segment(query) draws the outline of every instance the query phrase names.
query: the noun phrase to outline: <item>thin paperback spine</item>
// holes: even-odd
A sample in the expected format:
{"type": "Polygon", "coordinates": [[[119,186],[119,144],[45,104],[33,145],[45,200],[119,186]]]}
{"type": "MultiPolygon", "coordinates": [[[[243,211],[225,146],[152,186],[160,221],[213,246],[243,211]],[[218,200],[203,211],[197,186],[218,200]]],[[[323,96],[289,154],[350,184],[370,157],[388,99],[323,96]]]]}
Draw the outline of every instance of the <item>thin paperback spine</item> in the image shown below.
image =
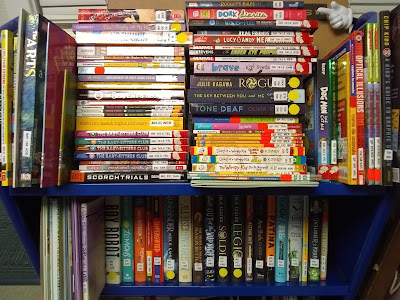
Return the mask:
{"type": "Polygon", "coordinates": [[[191,200],[192,200],[190,196],[179,196],[179,283],[192,283],[192,273],[193,265],[192,261],[193,257],[192,248],[193,239],[192,230],[193,224],[192,226],[191,205],[191,200]]]}
{"type": "Polygon", "coordinates": [[[217,282],[229,282],[231,277],[230,266],[230,234],[229,236],[230,228],[230,220],[229,201],[228,196],[224,195],[219,195],[217,205],[217,282]]]}
{"type": "Polygon", "coordinates": [[[277,207],[276,214],[276,236],[275,259],[275,282],[287,282],[288,256],[287,257],[288,238],[288,196],[277,195],[276,206],[277,207]]]}
{"type": "Polygon", "coordinates": [[[82,258],[81,256],[82,262],[82,290],[83,298],[84,300],[88,299],[89,292],[89,288],[88,255],[88,235],[87,237],[88,232],[87,215],[88,211],[87,207],[87,203],[81,203],[81,231],[82,235],[81,244],[82,258]]]}
{"type": "Polygon", "coordinates": [[[116,46],[87,46],[77,45],[77,57],[82,56],[89,56],[93,57],[100,56],[143,56],[143,52],[148,56],[184,56],[184,47],[150,47],[116,46]]]}
{"type": "Polygon", "coordinates": [[[203,200],[205,200],[200,196],[195,196],[192,198],[193,220],[193,282],[200,283],[204,282],[204,270],[203,266],[204,256],[204,236],[203,221],[204,223],[203,216],[204,210],[203,208],[204,204],[203,200]]]}
{"type": "Polygon", "coordinates": [[[153,205],[151,197],[147,197],[146,202],[146,282],[151,283],[153,280],[153,205]]]}
{"type": "Polygon", "coordinates": [[[117,130],[107,131],[93,130],[95,131],[75,131],[75,138],[189,138],[189,130],[155,130],[157,131],[147,130],[142,131],[138,130],[118,131],[117,130]]]}
{"type": "Polygon", "coordinates": [[[297,282],[301,281],[302,271],[302,253],[303,223],[303,200],[302,196],[295,195],[291,195],[289,198],[288,237],[288,269],[289,281],[293,282],[297,282]]]}
{"type": "Polygon", "coordinates": [[[266,280],[266,247],[267,233],[266,229],[267,209],[267,197],[263,195],[255,195],[254,198],[254,226],[255,224],[254,233],[254,258],[253,262],[254,274],[254,282],[259,282],[264,283],[266,280]]]}
{"type": "Polygon", "coordinates": [[[164,230],[163,234],[164,240],[163,238],[164,247],[163,245],[164,257],[164,283],[173,283],[178,282],[179,273],[178,270],[179,263],[178,260],[178,254],[179,250],[178,245],[178,196],[164,196],[164,203],[163,230],[164,230]]]}
{"type": "Polygon", "coordinates": [[[239,8],[243,7],[248,8],[272,8],[276,9],[289,8],[304,8],[304,1],[234,1],[230,2],[216,1],[203,1],[201,2],[186,2],[186,7],[189,8],[203,7],[208,8],[239,8]]]}
{"type": "Polygon", "coordinates": [[[330,149],[331,155],[330,159],[331,163],[330,169],[336,171],[330,176],[332,181],[338,181],[339,177],[338,166],[338,143],[339,135],[338,112],[338,77],[337,68],[338,68],[336,59],[328,59],[329,73],[329,102],[330,138],[330,149]]]}
{"type": "Polygon", "coordinates": [[[308,247],[309,225],[309,196],[303,196],[303,229],[302,227],[303,233],[302,255],[302,257],[301,282],[306,283],[308,280],[308,251],[309,245],[308,247]]]}
{"type": "Polygon", "coordinates": [[[266,226],[267,224],[266,231],[266,282],[274,282],[275,276],[275,258],[276,236],[276,195],[267,195],[267,209],[266,211],[267,215],[266,226]]]}
{"type": "Polygon", "coordinates": [[[153,228],[153,265],[152,263],[153,269],[153,282],[158,284],[164,282],[163,261],[163,230],[162,226],[163,222],[162,214],[163,208],[162,210],[163,204],[163,196],[152,196],[153,212],[152,226],[153,228]]]}
{"type": "Polygon", "coordinates": [[[322,216],[321,237],[321,263],[320,267],[321,271],[320,276],[321,281],[326,281],[327,277],[327,269],[328,247],[328,241],[329,219],[329,200],[327,199],[323,199],[322,201],[321,199],[322,205],[322,216]]]}
{"type": "Polygon", "coordinates": [[[245,250],[244,254],[245,272],[245,282],[253,282],[253,264],[254,256],[253,252],[254,246],[254,236],[253,232],[254,228],[254,198],[251,194],[246,196],[245,205],[245,250]]]}
{"type": "Polygon", "coordinates": [[[320,281],[320,275],[321,267],[320,269],[321,251],[321,233],[322,213],[321,200],[317,199],[310,199],[310,203],[309,220],[309,242],[310,246],[309,253],[309,259],[308,280],[313,282],[320,281]]]}
{"type": "Polygon", "coordinates": [[[122,263],[122,282],[129,283],[134,283],[134,274],[133,270],[134,266],[134,254],[133,231],[133,202],[131,198],[132,197],[124,196],[121,199],[121,231],[122,263]]]}
{"type": "Polygon", "coordinates": [[[123,23],[125,24],[117,23],[77,23],[72,25],[72,29],[74,32],[79,31],[134,31],[138,32],[142,31],[146,32],[151,31],[185,31],[186,27],[185,24],[175,23],[170,24],[166,23],[123,23]]]}
{"type": "Polygon", "coordinates": [[[244,282],[244,263],[243,261],[245,249],[244,239],[245,237],[244,233],[245,229],[245,208],[244,197],[237,195],[233,195],[231,201],[232,201],[231,218],[231,268],[232,272],[231,281],[234,282],[244,282]]]}
{"type": "Polygon", "coordinates": [[[105,198],[105,231],[106,253],[106,284],[121,284],[121,241],[120,237],[121,219],[121,213],[120,196],[109,196],[105,198]]]}
{"type": "Polygon", "coordinates": [[[215,213],[216,201],[214,196],[209,196],[205,199],[204,214],[204,274],[205,282],[216,282],[216,215],[215,213]]]}
{"type": "Polygon", "coordinates": [[[145,209],[146,201],[146,197],[138,196],[134,198],[134,246],[134,257],[135,265],[134,274],[135,282],[140,283],[146,282],[146,227],[146,214],[145,209]]]}

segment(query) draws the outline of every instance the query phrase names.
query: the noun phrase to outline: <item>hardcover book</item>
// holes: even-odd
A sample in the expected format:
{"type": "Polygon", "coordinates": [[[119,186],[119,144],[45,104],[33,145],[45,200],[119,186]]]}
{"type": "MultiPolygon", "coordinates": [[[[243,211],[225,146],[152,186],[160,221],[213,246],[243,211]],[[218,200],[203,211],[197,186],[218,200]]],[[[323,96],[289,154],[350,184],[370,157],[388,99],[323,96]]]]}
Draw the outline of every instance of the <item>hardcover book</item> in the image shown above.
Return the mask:
{"type": "Polygon", "coordinates": [[[199,283],[204,282],[204,254],[205,247],[204,246],[204,225],[203,227],[204,219],[204,204],[202,196],[194,196],[192,200],[193,226],[193,282],[199,283]]]}
{"type": "Polygon", "coordinates": [[[208,196],[205,200],[204,213],[204,272],[205,282],[212,282],[216,281],[216,215],[215,210],[216,204],[216,200],[214,196],[208,196]]]}
{"type": "Polygon", "coordinates": [[[134,212],[133,210],[134,218],[134,256],[134,276],[135,282],[141,283],[146,282],[146,213],[145,209],[146,205],[146,197],[140,196],[134,197],[134,212]]]}
{"type": "Polygon", "coordinates": [[[254,272],[254,282],[266,282],[266,251],[267,239],[266,222],[268,213],[267,210],[267,197],[263,195],[255,195],[254,198],[254,258],[253,262],[254,272]]]}
{"type": "Polygon", "coordinates": [[[165,196],[164,199],[163,233],[164,269],[164,281],[167,283],[178,282],[179,272],[179,266],[178,255],[179,251],[178,244],[178,196],[165,196]]]}
{"type": "Polygon", "coordinates": [[[244,275],[245,267],[244,269],[245,238],[245,208],[244,197],[237,195],[233,195],[231,201],[232,199],[231,220],[231,270],[232,274],[231,279],[232,282],[244,282],[244,275]]]}
{"type": "Polygon", "coordinates": [[[296,282],[301,281],[302,259],[303,237],[303,200],[302,196],[294,195],[289,196],[288,225],[288,269],[289,281],[296,282]]]}
{"type": "Polygon", "coordinates": [[[162,227],[163,221],[163,196],[154,196],[152,198],[153,214],[152,218],[153,240],[153,264],[152,262],[153,270],[153,283],[162,283],[164,280],[163,255],[163,225],[162,227]]]}
{"type": "Polygon", "coordinates": [[[105,253],[106,261],[105,265],[106,283],[109,284],[121,284],[121,234],[120,230],[121,226],[121,215],[120,196],[107,196],[105,199],[105,246],[106,244],[105,253]]]}
{"type": "Polygon", "coordinates": [[[311,281],[320,281],[321,265],[321,239],[322,217],[322,204],[321,200],[313,198],[314,199],[310,199],[309,208],[310,206],[309,217],[309,257],[308,280],[311,281]]]}
{"type": "Polygon", "coordinates": [[[266,282],[274,282],[275,274],[275,258],[276,236],[276,195],[267,195],[267,207],[266,214],[267,212],[266,227],[266,234],[267,232],[266,239],[266,282]]]}
{"type": "Polygon", "coordinates": [[[244,254],[245,272],[245,282],[253,282],[254,270],[253,266],[254,254],[254,246],[255,242],[254,238],[254,234],[253,234],[255,226],[254,219],[254,197],[251,195],[247,195],[245,201],[245,230],[244,228],[245,234],[245,244],[244,248],[245,250],[244,254]]]}
{"type": "Polygon", "coordinates": [[[179,283],[192,283],[193,257],[192,245],[193,239],[192,231],[193,227],[192,223],[191,202],[192,200],[190,196],[179,196],[179,283]]]}
{"type": "Polygon", "coordinates": [[[288,196],[278,195],[276,202],[276,236],[275,259],[275,282],[287,282],[288,258],[287,252],[288,244],[288,196]]]}
{"type": "Polygon", "coordinates": [[[217,250],[217,278],[218,282],[229,282],[231,277],[230,266],[230,245],[231,247],[230,238],[230,221],[229,200],[228,196],[224,195],[219,195],[217,202],[217,244],[216,242],[217,250]]]}

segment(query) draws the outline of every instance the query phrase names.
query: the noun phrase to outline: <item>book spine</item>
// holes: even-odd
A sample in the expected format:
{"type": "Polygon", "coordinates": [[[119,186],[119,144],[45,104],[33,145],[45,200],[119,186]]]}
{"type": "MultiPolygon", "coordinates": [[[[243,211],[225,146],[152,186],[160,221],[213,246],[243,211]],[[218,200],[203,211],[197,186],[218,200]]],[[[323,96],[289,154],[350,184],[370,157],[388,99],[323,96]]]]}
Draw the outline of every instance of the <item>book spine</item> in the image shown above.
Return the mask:
{"type": "Polygon", "coordinates": [[[106,284],[121,284],[121,238],[120,233],[121,213],[120,196],[110,196],[105,198],[105,232],[106,254],[106,284]]]}
{"type": "MultiPolygon", "coordinates": [[[[185,88],[185,83],[154,83],[132,82],[77,82],[77,89],[83,90],[104,89],[111,89],[122,90],[127,89],[146,90],[144,89],[155,90],[159,89],[166,90],[177,90],[185,88]]],[[[122,63],[118,62],[114,63],[100,63],[96,62],[94,63],[86,63],[88,64],[92,64],[111,67],[137,67],[136,63],[132,63],[126,62],[122,63]]],[[[170,63],[162,65],[158,63],[139,63],[141,67],[180,67],[184,68],[186,65],[179,63],[170,63]]],[[[82,64],[87,64],[85,63],[78,63],[79,65],[82,64]]]]}
{"type": "Polygon", "coordinates": [[[241,117],[237,116],[234,116],[230,117],[192,117],[193,124],[194,123],[258,123],[256,122],[263,123],[294,123],[298,122],[298,118],[288,117],[263,117],[265,116],[258,117],[252,117],[254,116],[247,117],[245,116],[241,117]]]}
{"type": "Polygon", "coordinates": [[[254,256],[253,252],[254,244],[254,237],[253,233],[254,227],[254,197],[251,195],[247,195],[245,202],[245,230],[244,228],[245,236],[245,244],[244,248],[245,250],[244,254],[245,272],[245,282],[253,282],[253,264],[254,256]]]}
{"type": "Polygon", "coordinates": [[[308,33],[304,32],[298,32],[295,34],[290,35],[288,34],[279,34],[279,32],[267,34],[260,32],[260,34],[254,35],[236,35],[227,33],[228,34],[194,34],[193,38],[193,42],[197,45],[211,45],[216,44],[235,45],[258,44],[312,44],[314,40],[313,36],[308,33]]]}
{"type": "Polygon", "coordinates": [[[284,156],[291,155],[298,156],[296,155],[305,156],[305,151],[304,147],[279,147],[275,148],[269,147],[262,147],[254,148],[244,147],[240,148],[230,147],[200,147],[196,146],[191,148],[191,155],[261,155],[259,154],[266,155],[280,155],[284,156]]]}
{"type": "Polygon", "coordinates": [[[2,170],[1,174],[2,186],[7,186],[12,185],[12,157],[11,153],[12,139],[11,125],[12,121],[13,90],[13,43],[14,37],[12,32],[8,30],[2,30],[1,33],[1,122],[1,154],[2,170]]]}
{"type": "Polygon", "coordinates": [[[214,196],[209,196],[205,199],[204,214],[204,272],[205,282],[216,282],[216,217],[215,213],[216,201],[214,196]]]}
{"type": "Polygon", "coordinates": [[[88,299],[89,291],[89,281],[88,276],[89,278],[88,265],[88,246],[87,225],[88,227],[87,220],[87,203],[82,203],[81,206],[81,236],[82,234],[81,243],[81,249],[82,253],[81,255],[82,267],[81,265],[82,271],[82,294],[83,299],[88,299]]]}
{"type": "Polygon", "coordinates": [[[232,274],[231,281],[234,282],[244,282],[244,267],[243,262],[245,246],[244,242],[245,212],[244,198],[238,195],[234,195],[231,200],[232,201],[231,218],[231,254],[232,252],[231,265],[232,274]]]}
{"type": "MultiPolygon", "coordinates": [[[[316,58],[304,57],[284,57],[286,56],[280,57],[257,57],[225,56],[220,57],[216,56],[190,56],[189,58],[190,62],[226,62],[230,61],[243,62],[293,62],[291,63],[300,62],[316,62],[317,60],[316,58]]],[[[229,32],[229,34],[239,34],[239,32],[229,32]]],[[[215,32],[210,32],[210,34],[215,34],[215,32]]],[[[222,34],[223,32],[217,32],[222,34]]]]}
{"type": "Polygon", "coordinates": [[[143,52],[148,56],[185,56],[184,47],[135,47],[136,51],[132,51],[132,47],[126,46],[87,46],[77,45],[77,56],[88,56],[92,57],[101,56],[143,56],[143,52]]]}
{"type": "Polygon", "coordinates": [[[142,24],[136,23],[126,23],[122,24],[118,23],[106,23],[108,24],[100,23],[77,23],[72,25],[72,29],[74,32],[79,31],[138,31],[146,31],[144,32],[153,31],[185,31],[186,27],[184,23],[183,24],[175,23],[171,24],[159,23],[147,23],[149,24],[141,23],[142,24]]]}
{"type": "Polygon", "coordinates": [[[92,153],[86,153],[76,152],[74,156],[76,160],[118,160],[116,161],[125,160],[180,160],[180,161],[188,159],[188,153],[184,152],[138,152],[136,153],[128,152],[102,153],[104,152],[92,153]]]}
{"type": "Polygon", "coordinates": [[[331,166],[330,164],[331,173],[330,177],[332,181],[338,181],[339,177],[338,166],[338,141],[339,135],[338,112],[338,88],[337,59],[331,59],[328,61],[329,71],[329,102],[330,138],[330,146],[331,158],[330,156],[331,166]]]}
{"type": "Polygon", "coordinates": [[[134,259],[135,263],[134,276],[135,282],[141,283],[146,282],[146,274],[147,276],[146,267],[146,212],[146,197],[134,197],[134,207],[133,211],[134,219],[134,259]]]}
{"type": "Polygon", "coordinates": [[[136,152],[189,152],[189,145],[90,145],[92,146],[86,145],[75,145],[75,151],[78,152],[136,152]]]}
{"type": "Polygon", "coordinates": [[[267,195],[267,207],[266,214],[267,212],[266,229],[266,282],[274,282],[275,272],[275,256],[276,234],[276,195],[267,195]]]}
{"type": "Polygon", "coordinates": [[[304,1],[281,1],[283,2],[275,1],[236,1],[232,2],[214,1],[210,2],[186,2],[186,7],[189,8],[201,7],[210,8],[230,8],[228,7],[237,8],[242,8],[240,7],[249,8],[272,8],[276,9],[285,8],[304,8],[304,1]]]}
{"type": "Polygon", "coordinates": [[[182,106],[186,103],[182,99],[176,100],[171,100],[149,99],[142,100],[134,99],[129,100],[76,100],[75,104],[78,108],[78,106],[96,107],[97,110],[100,107],[104,108],[106,106],[107,109],[130,109],[134,108],[138,106],[145,106],[149,107],[150,106],[160,108],[164,110],[171,106],[182,106]]]}
{"type": "Polygon", "coordinates": [[[230,267],[230,234],[229,236],[230,228],[230,222],[229,215],[230,217],[229,206],[229,201],[228,196],[223,195],[219,195],[217,205],[217,269],[217,282],[229,282],[231,276],[230,267]]]}
{"type": "Polygon", "coordinates": [[[321,281],[326,281],[327,277],[327,268],[328,246],[328,239],[329,217],[329,203],[328,199],[323,199],[322,201],[321,199],[322,205],[322,215],[321,236],[321,261],[320,270],[321,268],[320,277],[321,281]]]}
{"type": "Polygon", "coordinates": [[[288,165],[254,164],[206,164],[202,163],[200,164],[192,164],[192,171],[195,172],[204,172],[202,171],[211,172],[263,172],[275,174],[284,174],[293,172],[300,174],[307,174],[307,165],[288,165]]]}
{"type": "Polygon", "coordinates": [[[105,131],[95,130],[93,131],[75,131],[75,138],[188,138],[189,134],[188,130],[177,130],[171,131],[172,130],[161,131],[163,130],[150,131],[146,130],[142,131],[138,130],[120,131],[105,131]]]}
{"type": "Polygon", "coordinates": [[[302,196],[292,195],[289,197],[288,236],[288,271],[289,281],[293,282],[297,282],[301,281],[302,271],[302,253],[303,221],[303,200],[302,196]]]}
{"type": "MultiPolygon", "coordinates": [[[[227,130],[231,131],[252,130],[269,130],[282,129],[286,130],[295,129],[302,129],[302,123],[280,123],[276,124],[272,123],[265,123],[257,122],[255,123],[199,123],[195,124],[194,130],[223,130],[227,131],[227,130]]],[[[286,118],[281,120],[287,120],[286,118]]],[[[295,118],[291,120],[296,120],[295,118]]],[[[270,131],[271,133],[274,131],[270,131]]]]}
{"type": "Polygon", "coordinates": [[[321,245],[322,209],[321,204],[321,200],[315,199],[310,199],[310,203],[309,220],[309,241],[310,245],[309,258],[308,281],[320,281],[320,273],[321,245]]]}
{"type": "Polygon", "coordinates": [[[150,144],[159,145],[189,145],[189,139],[171,138],[132,138],[110,139],[93,139],[75,138],[75,145],[152,145],[150,144]]]}
{"type": "Polygon", "coordinates": [[[153,74],[164,75],[184,75],[186,71],[185,68],[158,68],[136,67],[95,67],[78,67],[78,75],[115,75],[119,74],[124,75],[149,75],[153,74]]]}
{"type": "Polygon", "coordinates": [[[151,82],[176,82],[181,83],[185,82],[185,76],[181,75],[177,76],[171,75],[79,75],[77,79],[81,82],[151,82]]]}
{"type": "Polygon", "coordinates": [[[298,62],[294,63],[280,62],[263,62],[265,63],[257,62],[231,62],[227,63],[223,62],[194,62],[193,72],[195,75],[200,74],[256,74],[260,75],[265,73],[268,74],[291,75],[302,74],[311,74],[312,70],[312,63],[308,63],[298,62]]]}
{"type": "Polygon", "coordinates": [[[393,159],[392,136],[392,118],[391,95],[391,50],[390,52],[391,42],[389,37],[390,33],[389,11],[383,11],[379,13],[379,26],[380,32],[379,36],[380,42],[380,49],[381,53],[380,58],[381,93],[381,103],[383,107],[382,112],[382,137],[383,143],[382,148],[382,162],[383,166],[382,171],[382,184],[386,186],[392,185],[392,163],[393,159]]]}
{"type": "Polygon", "coordinates": [[[152,279],[153,283],[163,283],[164,279],[163,264],[163,230],[162,226],[163,222],[162,214],[163,208],[163,196],[152,196],[153,214],[152,222],[153,234],[153,263],[152,261],[153,270],[152,279]]]}
{"type": "Polygon", "coordinates": [[[178,200],[177,196],[164,196],[164,215],[163,219],[164,227],[163,225],[164,234],[163,232],[164,240],[163,238],[164,248],[164,281],[167,283],[171,283],[178,282],[179,273],[178,270],[178,254],[179,250],[178,245],[178,200]]]}
{"type": "Polygon", "coordinates": [[[309,226],[309,197],[307,196],[303,196],[303,229],[302,227],[303,233],[302,255],[302,269],[301,282],[306,283],[308,279],[308,251],[309,245],[308,247],[309,226]]]}
{"type": "Polygon", "coordinates": [[[121,230],[122,264],[122,282],[129,283],[134,283],[134,258],[133,229],[133,202],[131,197],[123,196],[125,197],[121,197],[121,230]]]}
{"type": "Polygon", "coordinates": [[[267,233],[266,229],[267,209],[267,198],[263,195],[257,195],[254,199],[255,226],[254,243],[254,259],[253,263],[254,269],[254,282],[266,282],[266,249],[267,233]]]}
{"type": "Polygon", "coordinates": [[[288,258],[287,254],[288,240],[288,196],[277,196],[276,205],[277,208],[276,213],[276,236],[275,259],[275,282],[286,282],[287,280],[288,258]]]}
{"type": "Polygon", "coordinates": [[[204,211],[203,209],[204,199],[200,196],[196,196],[192,198],[193,214],[193,250],[194,254],[193,259],[193,282],[197,283],[201,283],[205,281],[204,274],[203,262],[204,260],[204,236],[203,221],[204,223],[203,216],[204,211]]]}
{"type": "Polygon", "coordinates": [[[254,163],[277,164],[306,164],[306,157],[304,156],[249,156],[232,157],[230,156],[206,155],[191,155],[191,163],[211,163],[232,164],[236,163],[243,164],[254,163]]]}
{"type": "Polygon", "coordinates": [[[191,200],[192,200],[190,196],[179,196],[179,283],[192,283],[192,262],[193,256],[192,245],[193,241],[192,230],[193,229],[191,211],[191,200]]]}
{"type": "Polygon", "coordinates": [[[302,21],[307,19],[306,10],[300,9],[287,9],[283,10],[265,9],[260,8],[256,9],[232,8],[222,8],[218,9],[208,8],[187,8],[187,15],[189,20],[203,19],[232,20],[298,20],[302,21]]]}

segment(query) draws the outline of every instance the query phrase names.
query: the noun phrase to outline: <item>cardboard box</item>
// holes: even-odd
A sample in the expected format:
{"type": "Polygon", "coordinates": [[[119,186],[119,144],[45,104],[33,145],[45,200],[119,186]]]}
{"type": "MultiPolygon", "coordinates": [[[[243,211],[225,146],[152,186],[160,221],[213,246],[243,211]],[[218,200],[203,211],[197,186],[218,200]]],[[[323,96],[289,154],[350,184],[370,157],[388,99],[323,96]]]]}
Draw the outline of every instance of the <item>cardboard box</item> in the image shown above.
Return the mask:
{"type": "MultiPolygon", "coordinates": [[[[342,41],[348,36],[348,30],[336,30],[332,29],[328,22],[319,21],[319,28],[314,34],[314,44],[319,48],[319,58],[322,58],[332,50],[342,41]]],[[[185,9],[185,0],[112,0],[108,0],[108,9],[130,9],[141,8],[174,9],[185,9]]],[[[304,3],[317,4],[327,4],[329,8],[331,0],[305,0],[304,3]]],[[[336,2],[347,7],[349,1],[345,0],[336,0],[336,2]]]]}

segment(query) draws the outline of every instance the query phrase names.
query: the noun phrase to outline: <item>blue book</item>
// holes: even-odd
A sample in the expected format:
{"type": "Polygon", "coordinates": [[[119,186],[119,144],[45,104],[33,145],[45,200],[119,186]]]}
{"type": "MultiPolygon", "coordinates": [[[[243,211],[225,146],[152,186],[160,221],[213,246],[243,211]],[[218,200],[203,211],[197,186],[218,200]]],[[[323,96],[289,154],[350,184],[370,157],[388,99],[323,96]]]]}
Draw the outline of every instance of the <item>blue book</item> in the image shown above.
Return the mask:
{"type": "Polygon", "coordinates": [[[287,266],[288,258],[287,254],[288,238],[288,196],[282,195],[277,196],[276,224],[276,236],[275,259],[275,281],[281,283],[287,281],[288,272],[287,271],[287,266]]]}
{"type": "Polygon", "coordinates": [[[133,201],[132,197],[126,196],[121,197],[121,243],[122,253],[121,257],[122,271],[122,281],[126,283],[134,283],[134,273],[133,269],[134,261],[133,228],[133,201]]]}

